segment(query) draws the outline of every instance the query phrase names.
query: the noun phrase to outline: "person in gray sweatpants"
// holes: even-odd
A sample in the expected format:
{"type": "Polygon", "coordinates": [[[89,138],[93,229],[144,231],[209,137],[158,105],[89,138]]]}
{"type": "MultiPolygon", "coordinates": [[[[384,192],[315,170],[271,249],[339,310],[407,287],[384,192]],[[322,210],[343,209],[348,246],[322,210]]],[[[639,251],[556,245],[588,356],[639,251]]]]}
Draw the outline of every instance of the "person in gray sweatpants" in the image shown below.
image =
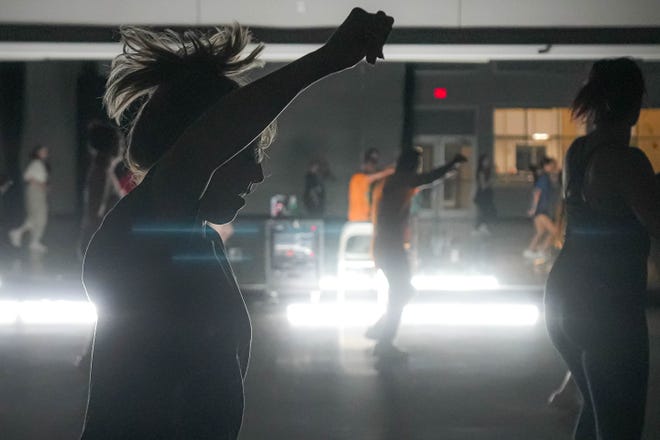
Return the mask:
{"type": "Polygon", "coordinates": [[[49,152],[47,147],[39,145],[31,152],[31,160],[26,169],[23,176],[26,185],[25,196],[25,204],[26,216],[25,220],[21,226],[9,232],[9,238],[12,245],[16,247],[21,247],[22,238],[25,232],[30,232],[31,241],[29,247],[30,251],[40,253],[45,253],[47,249],[42,240],[48,221],[48,187],[49,167],[47,161],[49,152]]]}

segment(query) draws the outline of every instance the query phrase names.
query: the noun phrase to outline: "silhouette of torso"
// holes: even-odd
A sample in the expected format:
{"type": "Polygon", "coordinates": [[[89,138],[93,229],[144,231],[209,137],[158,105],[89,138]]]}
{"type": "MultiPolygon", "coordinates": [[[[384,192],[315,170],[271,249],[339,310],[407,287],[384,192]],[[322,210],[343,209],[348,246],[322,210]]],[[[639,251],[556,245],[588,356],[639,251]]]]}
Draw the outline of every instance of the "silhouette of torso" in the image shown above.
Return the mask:
{"type": "Polygon", "coordinates": [[[171,193],[173,210],[158,208],[156,190],[148,174],[142,183],[116,205],[93,238],[85,256],[83,279],[89,298],[97,306],[98,318],[94,349],[86,432],[116,425],[114,435],[137,435],[141,425],[145,432],[156,432],[150,424],[168,421],[162,432],[174,432],[185,423],[186,412],[181,405],[214,406],[219,419],[226,418],[236,431],[240,425],[242,406],[242,377],[247,367],[251,330],[247,311],[218,235],[210,228],[204,227],[198,217],[198,202],[171,193]],[[131,413],[154,414],[153,420],[131,421],[131,413]]]}
{"type": "MultiPolygon", "coordinates": [[[[565,244],[552,272],[551,278],[566,278],[567,282],[571,280],[583,279],[590,288],[583,290],[583,294],[595,293],[617,297],[644,290],[646,281],[646,261],[649,250],[649,239],[648,234],[631,209],[621,199],[618,210],[609,212],[595,208],[586,195],[588,170],[594,155],[604,148],[615,148],[604,145],[588,143],[586,138],[579,138],[572,145],[567,155],[567,178],[565,194],[566,202],[567,222],[565,244]]],[[[617,194],[607,194],[611,200],[617,199],[617,194]]]]}
{"type": "Polygon", "coordinates": [[[416,190],[414,184],[414,173],[394,173],[385,180],[377,209],[374,236],[374,252],[376,256],[382,253],[386,253],[394,249],[403,248],[408,236],[408,232],[411,202],[416,190]]]}

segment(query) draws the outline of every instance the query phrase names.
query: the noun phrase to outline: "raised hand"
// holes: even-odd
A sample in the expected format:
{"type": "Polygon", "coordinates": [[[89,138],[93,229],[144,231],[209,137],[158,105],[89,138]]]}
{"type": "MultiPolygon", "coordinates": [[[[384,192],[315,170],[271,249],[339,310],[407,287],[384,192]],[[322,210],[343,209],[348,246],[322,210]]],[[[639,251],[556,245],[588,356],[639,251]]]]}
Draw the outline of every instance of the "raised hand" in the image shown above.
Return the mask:
{"type": "Polygon", "coordinates": [[[452,160],[453,163],[456,164],[460,164],[464,163],[468,161],[467,157],[459,153],[457,154],[456,154],[452,160]]]}
{"type": "Polygon", "coordinates": [[[375,14],[368,13],[360,8],[354,8],[346,19],[337,29],[322,49],[325,53],[329,62],[339,71],[353,66],[364,58],[371,64],[375,64],[377,58],[384,59],[382,50],[392,28],[394,19],[381,11],[375,14]]]}

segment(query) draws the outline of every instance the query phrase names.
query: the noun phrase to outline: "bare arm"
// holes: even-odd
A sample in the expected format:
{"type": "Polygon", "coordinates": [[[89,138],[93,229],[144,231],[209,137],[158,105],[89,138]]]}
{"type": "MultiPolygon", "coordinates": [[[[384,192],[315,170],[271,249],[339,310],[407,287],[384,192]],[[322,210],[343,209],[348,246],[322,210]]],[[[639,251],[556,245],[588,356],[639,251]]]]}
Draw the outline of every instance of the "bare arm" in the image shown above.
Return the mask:
{"type": "Polygon", "coordinates": [[[288,105],[300,92],[315,82],[326,76],[352,66],[365,57],[375,62],[374,50],[380,52],[394,20],[382,13],[372,15],[356,8],[323,47],[250,84],[230,93],[211,106],[201,117],[190,126],[161,160],[156,178],[158,187],[174,180],[187,193],[197,198],[201,197],[213,172],[249,145],[288,105]],[[368,30],[373,31],[368,38],[368,30]]]}
{"type": "Polygon", "coordinates": [[[427,185],[432,183],[437,180],[442,178],[448,173],[455,170],[462,163],[466,162],[467,160],[463,155],[457,155],[453,160],[446,164],[442,166],[436,168],[426,173],[417,174],[413,180],[413,186],[416,187],[427,185]]]}
{"type": "Polygon", "coordinates": [[[368,175],[367,178],[370,183],[380,180],[393,174],[395,171],[394,167],[389,167],[381,171],[371,174],[368,175]]]}

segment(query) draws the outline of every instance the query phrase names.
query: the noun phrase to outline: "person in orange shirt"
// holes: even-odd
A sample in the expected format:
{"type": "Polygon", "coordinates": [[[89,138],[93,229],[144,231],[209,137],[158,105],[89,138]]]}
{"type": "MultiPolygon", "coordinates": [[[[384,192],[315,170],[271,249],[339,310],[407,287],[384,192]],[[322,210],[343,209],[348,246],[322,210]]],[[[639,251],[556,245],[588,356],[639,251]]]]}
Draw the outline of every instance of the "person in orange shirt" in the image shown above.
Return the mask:
{"type": "Polygon", "coordinates": [[[355,173],[351,178],[349,184],[349,192],[348,197],[349,201],[348,216],[348,221],[355,222],[367,222],[371,221],[372,202],[372,185],[376,182],[394,173],[394,168],[390,167],[378,172],[378,164],[380,156],[379,150],[375,148],[371,148],[365,153],[360,172],[355,173]]]}
{"type": "Polygon", "coordinates": [[[421,159],[418,149],[405,149],[398,158],[395,173],[385,179],[375,215],[374,228],[373,253],[376,266],[384,272],[389,284],[388,303],[386,312],[379,321],[367,330],[366,337],[377,341],[373,354],[382,359],[405,358],[406,354],[392,344],[397,333],[403,308],[412,296],[411,271],[406,250],[411,201],[418,189],[444,177],[468,160],[462,155],[458,154],[448,163],[425,173],[418,173],[421,159]]]}

